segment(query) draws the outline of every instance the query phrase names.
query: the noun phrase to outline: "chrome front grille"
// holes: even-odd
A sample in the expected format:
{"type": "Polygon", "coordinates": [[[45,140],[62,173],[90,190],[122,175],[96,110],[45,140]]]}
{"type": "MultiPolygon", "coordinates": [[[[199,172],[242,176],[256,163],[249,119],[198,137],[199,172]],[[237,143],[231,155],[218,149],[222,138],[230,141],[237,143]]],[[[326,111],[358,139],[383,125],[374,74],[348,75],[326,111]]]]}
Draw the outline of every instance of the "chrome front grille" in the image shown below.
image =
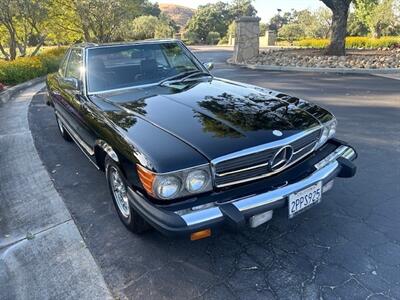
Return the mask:
{"type": "Polygon", "coordinates": [[[307,132],[294,135],[276,142],[271,143],[259,146],[235,153],[230,154],[212,161],[215,178],[215,185],[218,187],[224,187],[267,177],[282,171],[285,168],[274,171],[271,170],[270,162],[278,151],[284,146],[289,145],[293,148],[293,155],[290,161],[285,167],[286,168],[295,163],[313,151],[318,140],[321,134],[321,127],[307,132]]]}

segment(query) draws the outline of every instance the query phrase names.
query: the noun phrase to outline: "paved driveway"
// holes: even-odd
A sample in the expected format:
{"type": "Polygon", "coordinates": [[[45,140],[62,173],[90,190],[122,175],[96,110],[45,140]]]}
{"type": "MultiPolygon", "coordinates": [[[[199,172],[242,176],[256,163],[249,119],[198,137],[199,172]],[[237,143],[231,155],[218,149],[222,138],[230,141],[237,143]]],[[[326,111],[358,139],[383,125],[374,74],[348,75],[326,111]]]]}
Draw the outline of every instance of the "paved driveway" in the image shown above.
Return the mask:
{"type": "Polygon", "coordinates": [[[119,221],[110,199],[103,173],[96,170],[74,144],[64,142],[58,134],[52,110],[43,105],[43,96],[38,93],[31,105],[29,116],[30,126],[40,157],[54,180],[55,186],[63,197],[89,248],[102,271],[106,281],[116,296],[137,299],[301,299],[335,299],[400,298],[400,81],[365,75],[345,75],[255,71],[228,66],[224,62],[230,51],[198,51],[199,57],[204,61],[212,60],[216,62],[214,75],[284,91],[316,102],[333,111],[339,121],[338,137],[352,143],[359,150],[358,173],[354,179],[338,179],[333,190],[326,194],[321,204],[290,221],[285,210],[278,211],[271,222],[256,229],[247,229],[238,233],[228,232],[197,242],[167,239],[155,231],[143,236],[136,236],[128,232],[119,221]]]}

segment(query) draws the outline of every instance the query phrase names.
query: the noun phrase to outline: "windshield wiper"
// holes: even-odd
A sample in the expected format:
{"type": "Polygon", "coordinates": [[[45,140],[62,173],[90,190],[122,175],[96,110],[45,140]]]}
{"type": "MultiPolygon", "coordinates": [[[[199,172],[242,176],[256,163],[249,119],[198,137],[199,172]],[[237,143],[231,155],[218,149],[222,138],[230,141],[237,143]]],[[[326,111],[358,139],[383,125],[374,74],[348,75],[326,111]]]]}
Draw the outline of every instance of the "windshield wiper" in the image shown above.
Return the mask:
{"type": "Polygon", "coordinates": [[[172,81],[181,77],[183,77],[191,75],[192,73],[196,73],[200,70],[194,69],[191,70],[182,72],[172,76],[166,78],[159,82],[160,85],[164,84],[165,82],[172,81]]]}
{"type": "Polygon", "coordinates": [[[193,77],[202,75],[203,76],[208,76],[213,77],[210,73],[202,71],[199,71],[195,72],[186,76],[179,80],[183,82],[193,77]]]}

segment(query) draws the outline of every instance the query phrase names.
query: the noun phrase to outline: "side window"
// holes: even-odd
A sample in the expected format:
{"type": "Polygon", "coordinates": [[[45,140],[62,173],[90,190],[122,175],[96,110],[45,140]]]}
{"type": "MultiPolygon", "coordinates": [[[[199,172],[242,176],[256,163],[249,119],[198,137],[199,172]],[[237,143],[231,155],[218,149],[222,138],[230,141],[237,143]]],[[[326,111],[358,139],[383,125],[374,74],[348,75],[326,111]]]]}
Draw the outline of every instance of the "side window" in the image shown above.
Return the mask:
{"type": "Polygon", "coordinates": [[[68,50],[65,55],[60,65],[59,72],[60,75],[63,76],[65,75],[65,73],[67,65],[69,55],[70,51],[71,50],[68,50]]]}
{"type": "Polygon", "coordinates": [[[175,43],[170,43],[172,44],[166,44],[162,46],[165,54],[168,60],[170,65],[175,68],[180,68],[191,69],[196,68],[196,67],[192,60],[186,55],[184,51],[179,45],[175,43]]]}
{"type": "Polygon", "coordinates": [[[65,77],[70,77],[78,79],[81,79],[82,61],[82,52],[81,50],[73,49],[70,54],[67,67],[66,73],[65,77]]]}
{"type": "Polygon", "coordinates": [[[163,65],[163,66],[167,67],[169,66],[168,62],[165,57],[162,51],[160,50],[162,49],[157,49],[159,50],[155,50],[154,53],[155,59],[159,65],[163,65]]]}

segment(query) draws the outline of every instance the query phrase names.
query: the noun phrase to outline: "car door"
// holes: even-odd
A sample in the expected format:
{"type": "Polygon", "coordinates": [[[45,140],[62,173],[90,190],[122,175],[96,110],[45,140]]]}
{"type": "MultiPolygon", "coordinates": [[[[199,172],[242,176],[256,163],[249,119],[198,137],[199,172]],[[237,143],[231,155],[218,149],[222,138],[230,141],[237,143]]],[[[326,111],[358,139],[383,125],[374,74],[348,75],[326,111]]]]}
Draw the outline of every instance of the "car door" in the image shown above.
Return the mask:
{"type": "Polygon", "coordinates": [[[93,133],[86,121],[86,117],[87,109],[85,108],[87,100],[82,93],[83,61],[83,50],[79,48],[73,49],[70,52],[64,75],[58,78],[60,88],[59,92],[62,99],[56,109],[71,136],[86,153],[93,156],[93,146],[95,142],[95,138],[93,133]]]}

